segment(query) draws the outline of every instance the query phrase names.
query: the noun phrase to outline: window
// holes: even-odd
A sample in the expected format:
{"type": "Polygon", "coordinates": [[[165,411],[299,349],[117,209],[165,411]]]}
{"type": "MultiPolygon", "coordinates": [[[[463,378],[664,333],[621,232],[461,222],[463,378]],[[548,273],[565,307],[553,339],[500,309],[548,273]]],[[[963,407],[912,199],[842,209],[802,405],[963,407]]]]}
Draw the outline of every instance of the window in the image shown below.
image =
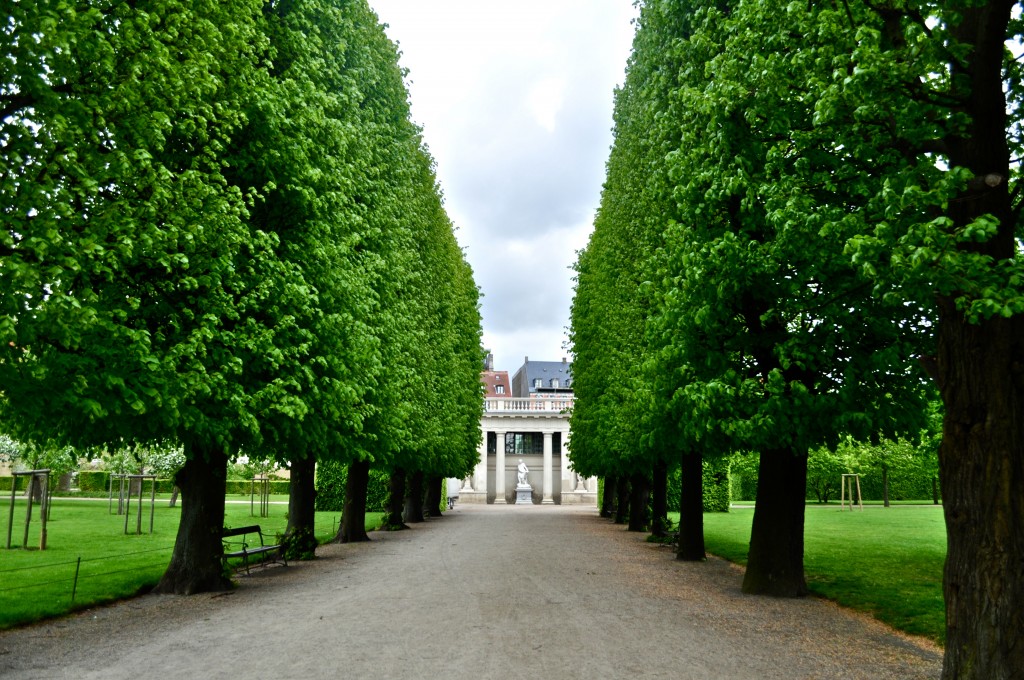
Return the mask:
{"type": "Polygon", "coordinates": [[[543,454],[543,433],[507,433],[506,438],[506,454],[543,454]]]}
{"type": "Polygon", "coordinates": [[[559,380],[557,379],[552,379],[551,382],[551,387],[556,389],[560,387],[559,380]]]}
{"type": "Polygon", "coordinates": [[[495,390],[497,394],[504,394],[505,390],[504,385],[495,385],[495,390]]]}
{"type": "Polygon", "coordinates": [[[543,387],[543,382],[541,378],[536,378],[533,382],[533,386],[535,389],[539,389],[543,387]]]}

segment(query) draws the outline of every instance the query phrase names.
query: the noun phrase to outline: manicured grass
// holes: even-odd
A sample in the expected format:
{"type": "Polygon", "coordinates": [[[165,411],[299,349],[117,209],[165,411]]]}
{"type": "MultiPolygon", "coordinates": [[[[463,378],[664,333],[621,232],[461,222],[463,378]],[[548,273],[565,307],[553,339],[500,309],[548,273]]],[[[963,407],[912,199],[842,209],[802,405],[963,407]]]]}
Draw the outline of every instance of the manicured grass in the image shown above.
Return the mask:
{"type": "MultiPolygon", "coordinates": [[[[154,534],[124,535],[125,515],[110,514],[107,501],[55,499],[47,528],[47,550],[38,550],[40,530],[39,507],[34,505],[28,543],[29,549],[5,549],[10,498],[0,506],[0,629],[64,614],[71,611],[131,596],[154,586],[165,570],[170,558],[180,518],[180,507],[169,508],[166,501],[155,503],[154,534]],[[76,591],[72,600],[76,567],[79,571],[76,591]]],[[[235,503],[230,496],[226,505],[226,526],[259,524],[268,540],[285,529],[287,504],[270,504],[268,517],[259,517],[258,502],[255,516],[250,515],[250,503],[235,503]]],[[[316,535],[322,541],[332,539],[337,530],[340,512],[321,512],[316,515],[316,535]]],[[[24,533],[25,504],[20,499],[15,506],[12,545],[20,546],[24,533]]],[[[382,517],[381,513],[367,513],[367,529],[376,528],[382,517]]],[[[129,514],[129,531],[134,532],[137,519],[134,499],[129,514]]],[[[143,533],[149,530],[149,507],[146,503],[143,514],[143,533]]]]}
{"type": "MultiPolygon", "coordinates": [[[[811,591],[848,607],[867,612],[897,629],[943,643],[945,631],[942,573],[946,552],[945,526],[941,505],[904,505],[887,508],[877,506],[865,507],[864,511],[840,511],[838,505],[808,505],[805,520],[805,574],[811,591]]],[[[734,508],[728,513],[708,513],[704,515],[706,548],[708,552],[740,564],[746,564],[753,508],[734,508]]]]}

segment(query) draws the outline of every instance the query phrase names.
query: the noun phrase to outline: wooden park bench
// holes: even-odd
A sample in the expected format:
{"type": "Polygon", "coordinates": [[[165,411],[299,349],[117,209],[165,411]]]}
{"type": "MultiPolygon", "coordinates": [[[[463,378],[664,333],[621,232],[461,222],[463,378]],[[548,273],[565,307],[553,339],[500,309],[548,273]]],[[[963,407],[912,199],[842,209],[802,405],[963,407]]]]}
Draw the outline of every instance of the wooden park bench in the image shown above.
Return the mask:
{"type": "Polygon", "coordinates": [[[258,557],[262,566],[272,563],[276,563],[287,566],[287,561],[282,552],[280,544],[266,545],[260,525],[251,525],[232,529],[226,527],[222,534],[222,540],[224,544],[224,553],[223,557],[225,561],[235,558],[241,558],[247,575],[249,573],[250,557],[258,557]],[[259,537],[259,545],[251,544],[246,540],[247,536],[255,535],[259,537]],[[236,540],[228,540],[236,537],[242,537],[236,540]]]}

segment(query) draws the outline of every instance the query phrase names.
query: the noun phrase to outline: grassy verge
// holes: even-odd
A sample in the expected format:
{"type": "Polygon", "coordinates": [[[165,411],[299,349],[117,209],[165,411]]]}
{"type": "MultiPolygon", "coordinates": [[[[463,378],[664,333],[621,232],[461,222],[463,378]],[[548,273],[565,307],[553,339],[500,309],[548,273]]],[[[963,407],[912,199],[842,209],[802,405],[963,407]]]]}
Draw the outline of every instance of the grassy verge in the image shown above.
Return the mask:
{"type": "MultiPolygon", "coordinates": [[[[6,549],[9,503],[1,503],[0,536],[0,630],[131,596],[147,590],[156,584],[169,562],[180,518],[180,507],[170,508],[158,500],[155,506],[154,533],[124,535],[125,515],[110,514],[107,501],[58,499],[54,502],[47,528],[47,550],[38,550],[41,524],[39,520],[38,505],[34,507],[28,542],[30,549],[6,549]]],[[[258,502],[255,517],[250,515],[249,503],[226,503],[226,526],[259,524],[268,538],[285,530],[287,505],[270,504],[268,517],[259,517],[258,502]]],[[[315,533],[322,542],[334,538],[341,513],[321,512],[316,515],[315,533]]],[[[25,505],[19,500],[15,507],[12,545],[21,546],[24,534],[25,505]]],[[[379,525],[382,513],[367,513],[367,530],[379,525]]],[[[136,529],[137,517],[133,500],[128,524],[130,533],[136,529]]],[[[148,498],[143,511],[143,532],[148,532],[150,516],[148,498]]]]}
{"type": "MultiPolygon", "coordinates": [[[[942,574],[946,551],[945,526],[941,506],[925,505],[890,507],[866,507],[863,512],[840,511],[838,505],[822,506],[808,505],[805,522],[805,574],[811,591],[848,607],[868,613],[897,629],[943,643],[945,631],[942,574]]],[[[708,552],[740,564],[746,564],[753,508],[735,508],[728,513],[708,513],[704,514],[706,547],[708,552]]]]}

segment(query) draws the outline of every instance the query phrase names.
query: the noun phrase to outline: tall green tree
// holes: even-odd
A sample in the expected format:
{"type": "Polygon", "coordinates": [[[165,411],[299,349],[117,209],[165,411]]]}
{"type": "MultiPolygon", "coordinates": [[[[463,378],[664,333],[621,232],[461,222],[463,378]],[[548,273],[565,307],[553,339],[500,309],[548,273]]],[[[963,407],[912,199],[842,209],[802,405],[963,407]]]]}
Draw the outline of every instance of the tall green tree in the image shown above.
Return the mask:
{"type": "Polygon", "coordinates": [[[911,376],[913,355],[926,346],[928,326],[921,308],[890,297],[872,298],[870,281],[843,255],[851,230],[840,209],[808,220],[804,204],[814,198],[789,189],[792,178],[814,173],[834,178],[830,190],[855,200],[867,186],[847,187],[834,179],[850,171],[836,158],[820,156],[812,162],[788,152],[813,125],[813,113],[790,85],[813,72],[816,65],[791,57],[800,47],[799,31],[778,36],[779,50],[764,51],[741,6],[729,13],[713,6],[699,11],[699,27],[687,41],[689,68],[676,93],[665,124],[683,127],[680,146],[667,157],[680,217],[667,236],[667,272],[676,286],[664,305],[665,323],[679,330],[682,362],[694,368],[694,380],[685,387],[698,428],[713,433],[732,450],[760,450],[759,484],[744,591],[782,595],[803,595],[802,543],[807,451],[846,432],[914,430],[923,416],[923,392],[911,376]]]}
{"type": "Polygon", "coordinates": [[[369,324],[375,341],[376,373],[364,397],[368,409],[361,423],[359,440],[350,448],[345,507],[338,538],[343,541],[367,540],[364,528],[366,488],[371,468],[386,471],[399,467],[434,475],[464,476],[475,461],[482,404],[479,386],[480,326],[477,288],[454,235],[454,228],[444,209],[431,158],[410,116],[407,92],[398,63],[398,51],[367,4],[363,0],[343,3],[355,33],[347,46],[346,67],[355,79],[357,128],[348,153],[365,157],[354,180],[356,216],[366,227],[355,249],[376,254],[365,266],[375,300],[369,324]]]}
{"type": "MultiPolygon", "coordinates": [[[[664,95],[671,77],[650,55],[660,47],[654,44],[662,34],[644,27],[651,13],[641,14],[624,85],[615,92],[614,141],[607,165],[607,176],[590,240],[576,261],[576,288],[571,313],[570,338],[574,354],[573,379],[575,401],[570,420],[572,435],[569,444],[578,473],[632,479],[633,498],[630,529],[646,529],[647,496],[656,471],[662,480],[670,467],[678,464],[679,445],[663,437],[651,409],[656,407],[644,368],[649,351],[644,328],[652,307],[649,262],[661,241],[661,234],[670,216],[670,195],[662,161],[666,141],[654,124],[658,98],[664,95]]],[[[663,507],[656,509],[655,518],[663,520],[663,507]]]]}
{"type": "Polygon", "coordinates": [[[1024,349],[1024,273],[1021,268],[1020,136],[1021,64],[1012,55],[1021,38],[1020,8],[1014,1],[915,3],[878,8],[870,5],[859,32],[870,40],[849,55],[853,69],[849,85],[822,88],[826,103],[839,106],[857,95],[873,98],[860,121],[832,114],[821,124],[831,131],[842,120],[846,132],[835,143],[847,142],[861,128],[876,131],[872,138],[849,148],[847,154],[863,163],[883,142],[897,147],[907,159],[904,171],[890,174],[871,220],[850,246],[855,261],[878,280],[880,291],[897,290],[907,300],[935,300],[938,343],[932,366],[945,411],[939,466],[949,545],[944,577],[947,629],[944,675],[951,678],[1013,677],[1024,665],[1024,588],[1018,568],[1024,556],[1024,502],[1015,491],[1024,481],[1024,386],[1019,359],[1024,349]]]}
{"type": "Polygon", "coordinates": [[[243,124],[247,99],[266,85],[260,64],[267,43],[259,27],[262,2],[98,3],[80,11],[60,1],[15,4],[3,33],[2,106],[4,229],[1,237],[0,382],[4,420],[28,435],[41,432],[80,443],[169,440],[182,442],[187,460],[177,477],[183,499],[182,520],[172,559],[159,588],[186,594],[226,586],[220,563],[226,459],[243,445],[260,445],[260,416],[273,412],[302,416],[301,385],[291,375],[278,378],[269,365],[302,361],[309,337],[289,312],[307,305],[309,292],[296,269],[276,256],[277,238],[248,224],[248,207],[256,197],[228,180],[222,154],[243,124]]]}
{"type": "Polygon", "coordinates": [[[420,521],[423,505],[419,490],[423,481],[432,477],[465,477],[477,461],[483,401],[479,378],[483,354],[480,344],[480,322],[477,290],[470,270],[456,241],[451,223],[444,211],[430,155],[420,143],[412,149],[409,162],[411,182],[404,215],[412,227],[413,245],[410,274],[405,284],[407,343],[402,354],[406,377],[414,382],[406,387],[409,436],[394,457],[394,466],[403,468],[407,475],[409,496],[406,505],[406,521],[420,521]]]}
{"type": "Polygon", "coordinates": [[[302,386],[302,414],[266,414],[262,420],[263,435],[262,454],[290,464],[291,486],[286,544],[292,557],[311,556],[316,548],[314,471],[317,461],[337,461],[344,464],[367,455],[363,424],[374,406],[371,391],[382,369],[374,327],[379,308],[372,278],[381,257],[380,242],[369,242],[374,229],[367,223],[362,195],[374,191],[375,158],[361,136],[373,137],[373,122],[363,114],[363,103],[372,96],[363,82],[363,70],[375,73],[391,64],[373,63],[363,43],[364,21],[378,28],[362,2],[339,0],[304,0],[264,5],[264,26],[270,41],[269,83],[264,91],[252,94],[247,112],[248,123],[228,161],[233,180],[260,196],[250,211],[251,225],[278,236],[277,256],[298,269],[308,290],[308,305],[288,310],[307,331],[308,359],[294,363],[268,362],[267,369],[279,376],[291,374],[302,386]]]}
{"type": "MultiPolygon", "coordinates": [[[[733,125],[701,126],[711,141],[739,138],[744,149],[762,145],[766,151],[726,168],[712,167],[728,184],[755,189],[737,194],[740,215],[762,204],[767,225],[802,226],[815,252],[838,239],[880,305],[925,310],[934,323],[917,325],[921,336],[935,331],[935,348],[923,360],[943,396],[945,419],[940,465],[950,546],[945,575],[947,630],[946,677],[1012,677],[1022,665],[1020,637],[1022,584],[1016,573],[1024,546],[1024,505],[1013,491],[1024,477],[1024,461],[1019,454],[1022,428],[1020,371],[1022,302],[1018,176],[1020,65],[1012,53],[1021,31],[1015,2],[865,3],[806,7],[769,1],[739,4],[722,22],[716,57],[708,70],[716,96],[699,98],[733,114],[733,125]]],[[[863,324],[885,318],[885,309],[846,299],[863,324]]],[[[786,256],[785,262],[804,265],[799,257],[786,256]]]]}
{"type": "Polygon", "coordinates": [[[819,226],[819,237],[840,233],[850,259],[871,282],[876,299],[929,309],[937,342],[922,362],[936,380],[944,405],[943,438],[939,458],[949,549],[944,579],[947,610],[946,677],[1013,677],[1024,664],[1022,585],[1018,569],[1024,549],[1024,503],[1014,491],[1024,480],[1022,393],[1018,360],[1024,343],[1019,179],[1021,67],[1014,55],[1022,31],[1016,2],[951,2],[936,3],[845,3],[841,6],[801,7],[771,2],[749,3],[731,17],[734,41],[718,64],[717,76],[733,61],[739,67],[725,78],[751,87],[751,75],[789,84],[787,99],[805,112],[797,118],[778,106],[770,117],[746,108],[746,121],[763,131],[784,122],[788,143],[771,157],[777,206],[799,206],[789,219],[819,226]]]}

